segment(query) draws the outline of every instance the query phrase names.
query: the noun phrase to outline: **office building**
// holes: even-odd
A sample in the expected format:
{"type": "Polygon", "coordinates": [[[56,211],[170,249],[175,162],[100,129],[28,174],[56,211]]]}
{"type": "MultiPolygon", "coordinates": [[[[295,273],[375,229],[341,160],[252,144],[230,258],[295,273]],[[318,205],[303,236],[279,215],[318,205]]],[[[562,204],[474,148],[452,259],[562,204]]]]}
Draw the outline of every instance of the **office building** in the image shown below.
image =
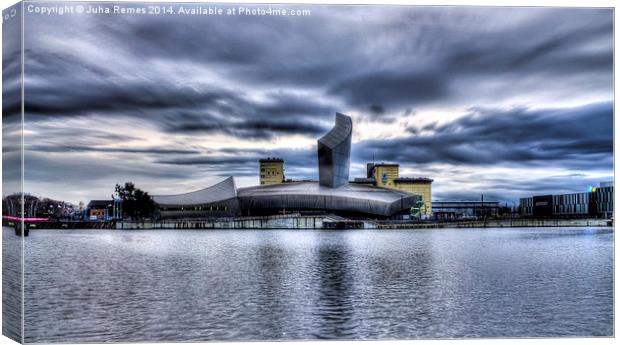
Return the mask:
{"type": "Polygon", "coordinates": [[[553,217],[564,218],[611,218],[613,215],[613,193],[614,191],[613,182],[603,182],[597,187],[593,186],[589,186],[585,192],[553,195],[538,195],[520,199],[519,208],[521,216],[540,218],[549,218],[553,217]]]}

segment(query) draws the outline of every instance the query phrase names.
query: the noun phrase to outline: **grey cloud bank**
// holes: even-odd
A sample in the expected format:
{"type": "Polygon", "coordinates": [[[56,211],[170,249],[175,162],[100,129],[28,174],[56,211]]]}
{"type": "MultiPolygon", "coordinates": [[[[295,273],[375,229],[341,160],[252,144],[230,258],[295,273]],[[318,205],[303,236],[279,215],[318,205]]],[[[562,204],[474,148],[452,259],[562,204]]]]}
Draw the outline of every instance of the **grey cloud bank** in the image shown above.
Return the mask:
{"type": "MultiPolygon", "coordinates": [[[[289,177],[316,178],[313,142],[330,128],[335,111],[351,114],[354,120],[352,176],[362,176],[364,163],[373,159],[398,162],[413,174],[433,177],[438,198],[477,198],[480,183],[502,200],[512,200],[521,193],[571,190],[612,176],[613,146],[613,11],[606,9],[368,6],[311,6],[312,17],[240,17],[77,15],[26,17],[25,71],[26,123],[30,130],[26,138],[27,177],[39,188],[30,192],[47,196],[46,183],[65,184],[84,193],[62,194],[58,187],[51,188],[58,198],[93,198],[109,196],[113,183],[133,179],[159,194],[167,184],[189,189],[231,175],[257,177],[257,159],[264,156],[283,156],[289,177]],[[516,179],[529,190],[510,189],[510,181],[516,179]],[[97,172],[96,165],[106,164],[106,173],[97,172]],[[372,132],[359,125],[366,120],[372,132]],[[447,183],[459,177],[464,183],[447,183]]],[[[19,113],[18,98],[6,97],[3,107],[6,122],[19,113]]],[[[5,64],[4,74],[19,73],[14,64],[5,64]]]]}

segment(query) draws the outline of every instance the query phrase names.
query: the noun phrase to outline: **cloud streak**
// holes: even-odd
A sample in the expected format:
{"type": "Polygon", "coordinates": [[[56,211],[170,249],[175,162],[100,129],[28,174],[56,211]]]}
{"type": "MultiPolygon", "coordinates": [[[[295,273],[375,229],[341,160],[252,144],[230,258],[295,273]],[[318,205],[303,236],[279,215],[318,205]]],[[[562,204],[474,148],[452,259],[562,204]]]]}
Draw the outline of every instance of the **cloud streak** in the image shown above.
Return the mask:
{"type": "MultiPolygon", "coordinates": [[[[331,128],[335,111],[348,113],[355,119],[352,176],[364,175],[364,164],[372,159],[399,162],[404,172],[435,178],[436,196],[446,198],[477,194],[479,180],[503,200],[518,197],[506,185],[519,176],[525,185],[562,190],[612,176],[613,144],[613,11],[606,9],[365,6],[315,6],[309,17],[218,17],[154,16],[36,16],[27,13],[25,59],[26,160],[33,162],[32,167],[45,172],[29,174],[35,193],[57,198],[90,198],[88,190],[98,195],[111,186],[92,186],[93,179],[101,184],[136,179],[158,195],[175,186],[188,189],[205,185],[224,175],[238,175],[248,183],[257,178],[258,158],[276,155],[285,159],[289,178],[316,178],[316,139],[331,128]],[[47,181],[84,191],[63,194],[63,189],[47,181]],[[550,178],[551,173],[564,178],[550,178]]],[[[11,115],[19,114],[18,83],[5,83],[5,129],[9,129],[11,115]]],[[[4,71],[8,81],[19,71],[5,54],[4,71]]]]}

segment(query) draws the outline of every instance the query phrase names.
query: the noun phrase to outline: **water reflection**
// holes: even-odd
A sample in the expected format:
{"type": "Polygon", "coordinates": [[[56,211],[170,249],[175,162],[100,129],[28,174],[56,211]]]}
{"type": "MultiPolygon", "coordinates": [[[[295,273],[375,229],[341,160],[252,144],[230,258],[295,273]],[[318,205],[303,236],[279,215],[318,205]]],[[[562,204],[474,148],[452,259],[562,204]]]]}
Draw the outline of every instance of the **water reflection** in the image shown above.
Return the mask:
{"type": "Polygon", "coordinates": [[[3,305],[2,312],[2,334],[16,341],[21,342],[22,336],[22,275],[23,271],[22,260],[22,238],[15,235],[14,229],[9,227],[2,227],[2,234],[3,238],[2,247],[2,301],[3,305]]]}
{"type": "Polygon", "coordinates": [[[313,335],[320,339],[338,339],[355,337],[356,326],[353,319],[354,311],[352,297],[355,282],[351,273],[350,260],[351,255],[346,239],[346,233],[340,232],[330,232],[332,236],[324,236],[320,238],[318,253],[315,262],[319,283],[316,307],[312,314],[318,323],[313,335]]]}
{"type": "MultiPolygon", "coordinates": [[[[26,241],[25,342],[170,341],[324,339],[392,339],[474,337],[606,336],[613,335],[613,233],[608,231],[571,229],[517,229],[443,230],[420,231],[193,231],[33,231],[26,241]]],[[[16,313],[9,306],[4,313],[16,313]]],[[[4,241],[5,245],[14,240],[14,236],[4,241]]]]}

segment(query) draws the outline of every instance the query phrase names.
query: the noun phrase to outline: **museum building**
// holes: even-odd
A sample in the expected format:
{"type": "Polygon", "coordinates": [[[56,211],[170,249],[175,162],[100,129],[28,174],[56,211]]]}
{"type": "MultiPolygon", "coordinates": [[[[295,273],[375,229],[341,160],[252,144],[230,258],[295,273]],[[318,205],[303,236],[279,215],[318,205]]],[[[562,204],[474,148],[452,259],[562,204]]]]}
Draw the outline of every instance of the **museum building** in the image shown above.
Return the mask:
{"type": "Polygon", "coordinates": [[[194,192],[174,195],[157,195],[153,196],[161,218],[206,218],[269,215],[289,213],[326,213],[352,217],[382,219],[397,218],[408,213],[421,197],[417,194],[394,189],[362,184],[349,183],[349,173],[352,130],[352,121],[349,116],[337,113],[334,127],[317,142],[319,181],[286,181],[282,183],[271,183],[266,176],[275,176],[280,182],[284,179],[280,159],[261,160],[261,174],[270,170],[279,172],[261,177],[261,185],[237,189],[233,176],[229,177],[214,185],[194,192]]]}

